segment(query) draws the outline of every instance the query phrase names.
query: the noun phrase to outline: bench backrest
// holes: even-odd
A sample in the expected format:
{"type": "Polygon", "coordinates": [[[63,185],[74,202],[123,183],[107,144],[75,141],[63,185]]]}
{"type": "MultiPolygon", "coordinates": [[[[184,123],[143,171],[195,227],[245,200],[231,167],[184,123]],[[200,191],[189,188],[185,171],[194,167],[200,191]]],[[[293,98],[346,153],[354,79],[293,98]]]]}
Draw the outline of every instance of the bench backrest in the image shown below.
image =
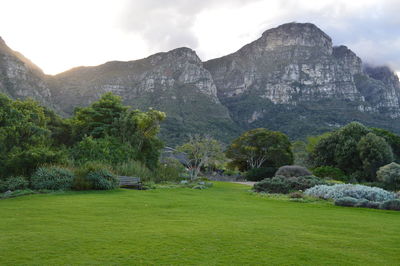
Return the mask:
{"type": "Polygon", "coordinates": [[[138,177],[123,176],[119,176],[119,185],[122,186],[130,186],[139,185],[141,182],[140,178],[138,177]]]}

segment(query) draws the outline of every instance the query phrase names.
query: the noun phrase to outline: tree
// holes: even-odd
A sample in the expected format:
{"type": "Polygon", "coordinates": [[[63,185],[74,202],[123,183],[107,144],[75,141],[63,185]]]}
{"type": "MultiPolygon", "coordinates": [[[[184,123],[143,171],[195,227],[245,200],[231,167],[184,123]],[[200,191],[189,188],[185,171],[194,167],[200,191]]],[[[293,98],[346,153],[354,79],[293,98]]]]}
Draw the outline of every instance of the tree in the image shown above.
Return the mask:
{"type": "Polygon", "coordinates": [[[353,122],[333,132],[326,137],[319,140],[310,156],[310,160],[314,167],[325,166],[330,166],[338,168],[348,175],[351,175],[360,181],[363,179],[373,181],[376,176],[375,172],[379,167],[392,161],[393,157],[390,146],[384,139],[373,134],[370,129],[357,122],[353,122]]]}
{"type": "Polygon", "coordinates": [[[391,146],[394,157],[394,161],[398,163],[400,163],[400,136],[395,134],[394,133],[387,130],[382,129],[378,128],[371,128],[372,132],[376,135],[384,138],[389,145],[391,146]]]}
{"type": "Polygon", "coordinates": [[[109,135],[116,135],[119,133],[117,128],[115,128],[113,124],[125,114],[129,107],[122,105],[122,98],[111,93],[104,93],[99,100],[91,104],[90,106],[82,108],[75,108],[74,115],[72,120],[74,133],[76,139],[81,139],[85,136],[91,136],[95,138],[100,138],[109,135]]]}
{"type": "Polygon", "coordinates": [[[181,146],[178,146],[176,150],[185,154],[186,156],[186,163],[190,171],[190,175],[191,179],[196,179],[202,167],[205,167],[216,162],[217,161],[223,159],[224,155],[222,151],[222,147],[220,143],[216,140],[208,136],[193,135],[195,136],[189,136],[189,141],[181,146]]]}
{"type": "Polygon", "coordinates": [[[393,155],[391,147],[387,143],[383,137],[379,137],[372,133],[368,133],[366,136],[362,137],[357,146],[360,158],[361,159],[364,171],[368,174],[370,181],[374,181],[376,178],[376,173],[378,169],[382,166],[393,162],[393,155]]]}
{"type": "Polygon", "coordinates": [[[283,165],[292,164],[293,162],[293,154],[291,150],[291,144],[287,136],[280,132],[271,131],[263,128],[258,128],[246,132],[232,142],[227,151],[226,154],[228,158],[232,159],[231,165],[237,166],[242,172],[250,169],[264,167],[279,167],[283,165]]]}
{"type": "Polygon", "coordinates": [[[39,165],[45,163],[53,163],[61,160],[61,153],[51,149],[51,133],[47,127],[48,119],[45,115],[44,108],[34,101],[29,99],[24,101],[18,100],[14,101],[0,93],[0,174],[4,177],[15,175],[28,175],[39,165]]]}
{"type": "MultiPolygon", "coordinates": [[[[104,146],[109,142],[111,146],[105,150],[106,155],[110,151],[115,150],[114,147],[121,147],[118,151],[119,154],[124,154],[129,155],[124,160],[133,159],[138,160],[146,164],[146,166],[152,169],[157,166],[160,150],[164,146],[157,136],[160,129],[160,124],[166,117],[165,113],[151,109],[145,112],[137,110],[132,110],[127,106],[122,105],[122,98],[111,93],[105,93],[99,100],[84,108],[77,108],[71,122],[75,145],[75,150],[88,146],[89,143],[97,143],[96,139],[108,139],[104,141],[98,141],[104,146]],[[82,140],[86,140],[81,145],[79,144],[82,140]],[[128,148],[132,152],[125,152],[128,148]],[[93,139],[85,139],[90,136],[93,139]]],[[[118,157],[106,156],[114,159],[118,157]]]]}

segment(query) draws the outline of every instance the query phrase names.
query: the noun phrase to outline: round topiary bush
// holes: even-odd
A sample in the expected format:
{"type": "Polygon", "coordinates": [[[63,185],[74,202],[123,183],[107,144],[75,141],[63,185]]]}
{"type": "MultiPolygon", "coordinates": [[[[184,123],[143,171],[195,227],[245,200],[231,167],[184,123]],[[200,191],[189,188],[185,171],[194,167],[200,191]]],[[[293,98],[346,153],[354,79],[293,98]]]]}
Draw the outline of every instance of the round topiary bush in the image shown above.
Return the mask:
{"type": "Polygon", "coordinates": [[[31,185],[33,189],[38,189],[59,190],[67,190],[71,189],[73,183],[74,175],[71,171],[65,168],[60,167],[56,166],[52,166],[48,167],[41,167],[37,169],[31,177],[31,185]]]}
{"type": "Polygon", "coordinates": [[[294,177],[305,176],[309,176],[313,174],[306,168],[301,166],[293,165],[287,165],[281,167],[276,171],[275,176],[294,177]]]}
{"type": "Polygon", "coordinates": [[[380,167],[378,171],[377,172],[377,177],[379,181],[383,183],[389,188],[395,190],[399,190],[400,188],[400,165],[394,162],[390,163],[390,164],[380,167]]]}

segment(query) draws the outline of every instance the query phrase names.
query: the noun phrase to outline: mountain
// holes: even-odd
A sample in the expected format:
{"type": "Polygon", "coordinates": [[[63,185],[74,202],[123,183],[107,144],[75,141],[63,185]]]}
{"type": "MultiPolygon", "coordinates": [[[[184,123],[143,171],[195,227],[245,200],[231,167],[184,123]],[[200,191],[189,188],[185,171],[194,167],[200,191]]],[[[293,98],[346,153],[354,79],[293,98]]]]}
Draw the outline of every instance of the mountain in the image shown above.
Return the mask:
{"type": "Polygon", "coordinates": [[[115,61],[92,67],[78,67],[54,76],[48,76],[20,54],[13,51],[0,40],[0,90],[15,98],[32,97],[64,115],[70,115],[75,107],[88,105],[102,94],[110,91],[121,96],[126,104],[142,109],[153,108],[167,112],[168,117],[162,128],[161,135],[170,146],[184,141],[187,134],[206,133],[227,142],[245,130],[257,127],[264,127],[285,132],[293,139],[297,139],[331,130],[352,121],[359,121],[370,126],[385,128],[400,133],[400,83],[393,71],[384,66],[376,67],[364,64],[358,56],[345,46],[333,47],[331,38],[317,27],[309,23],[288,23],[264,32],[260,38],[231,54],[205,62],[201,61],[196,52],[188,48],[179,48],[168,52],[155,54],[143,59],[125,62],[115,61]]]}
{"type": "Polygon", "coordinates": [[[222,104],[228,108],[234,121],[243,128],[265,127],[286,132],[293,138],[301,138],[307,135],[320,133],[356,120],[371,126],[383,127],[399,132],[400,127],[392,123],[400,117],[400,89],[398,77],[387,67],[364,67],[360,58],[345,46],[332,47],[332,39],[312,23],[289,23],[264,32],[260,38],[232,54],[205,62],[205,66],[210,72],[217,87],[218,96],[222,104]]]}
{"type": "Polygon", "coordinates": [[[45,80],[45,76],[41,69],[36,66],[21,54],[9,48],[0,36],[0,92],[5,94],[15,99],[18,99],[30,97],[35,99],[46,106],[53,107],[52,103],[51,94],[45,80]]]}
{"type": "Polygon", "coordinates": [[[147,58],[139,60],[126,62],[111,62],[95,67],[79,67],[52,77],[51,90],[54,103],[62,108],[65,113],[72,113],[74,106],[84,106],[97,99],[105,92],[112,92],[121,96],[127,105],[144,110],[152,108],[167,112],[167,118],[161,130],[162,137],[170,143],[176,144],[187,138],[187,134],[208,133],[220,139],[230,139],[241,131],[231,119],[227,108],[221,104],[217,96],[217,91],[211,75],[203,66],[202,62],[194,51],[188,48],[179,48],[165,53],[158,53],[147,58]]]}

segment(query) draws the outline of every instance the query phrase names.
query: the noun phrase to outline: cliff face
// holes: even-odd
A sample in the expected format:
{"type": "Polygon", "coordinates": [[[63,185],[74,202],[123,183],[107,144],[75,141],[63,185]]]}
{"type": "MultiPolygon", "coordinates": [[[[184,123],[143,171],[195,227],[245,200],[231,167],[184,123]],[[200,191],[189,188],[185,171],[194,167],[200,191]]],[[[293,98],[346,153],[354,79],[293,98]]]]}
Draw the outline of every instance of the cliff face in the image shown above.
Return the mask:
{"type": "Polygon", "coordinates": [[[41,70],[22,55],[21,54],[10,49],[0,37],[0,92],[4,93],[13,98],[25,98],[30,97],[37,100],[43,104],[51,107],[51,93],[45,81],[45,76],[41,70]]]}
{"type": "Polygon", "coordinates": [[[284,131],[293,136],[300,136],[314,132],[323,131],[334,126],[338,126],[354,119],[380,126],[381,121],[375,117],[380,115],[383,120],[400,117],[399,93],[397,77],[386,67],[386,74],[382,74],[382,70],[370,68],[363,68],[361,59],[345,46],[333,47],[331,38],[313,24],[290,23],[265,31],[260,38],[232,54],[205,62],[205,66],[211,73],[217,87],[219,99],[229,110],[234,120],[243,127],[248,128],[261,126],[270,127],[284,131]],[[310,119],[319,123],[310,123],[310,119]],[[337,118],[333,113],[340,114],[337,118]]]}
{"type": "Polygon", "coordinates": [[[168,117],[162,128],[162,136],[170,145],[182,142],[187,134],[205,133],[227,141],[244,130],[256,127],[265,127],[270,129],[283,131],[293,138],[302,138],[308,135],[315,135],[355,120],[370,126],[383,127],[400,133],[400,85],[398,77],[388,67],[374,67],[363,64],[360,58],[345,46],[333,47],[331,38],[313,24],[289,23],[267,31],[257,40],[243,47],[235,53],[203,63],[192,49],[180,48],[164,53],[158,53],[140,60],[124,62],[115,61],[94,67],[79,67],[55,76],[45,76],[42,71],[22,56],[8,48],[3,41],[0,41],[0,90],[15,98],[32,97],[47,105],[58,109],[61,114],[71,114],[75,107],[87,105],[96,100],[105,92],[112,92],[123,97],[125,103],[137,108],[146,109],[151,107],[167,112],[168,117]]]}
{"type": "Polygon", "coordinates": [[[208,133],[223,139],[230,138],[240,131],[230,117],[228,110],[220,102],[217,96],[217,91],[211,75],[203,66],[202,62],[194,51],[188,48],[179,48],[166,53],[159,53],[141,60],[125,62],[109,62],[103,65],[95,67],[83,67],[74,69],[55,76],[51,79],[53,100],[56,105],[61,106],[64,113],[72,113],[74,107],[87,105],[98,98],[105,92],[112,92],[122,97],[125,103],[135,108],[146,109],[150,107],[167,112],[167,119],[161,132],[164,138],[173,143],[177,143],[186,138],[187,134],[208,133]]]}

